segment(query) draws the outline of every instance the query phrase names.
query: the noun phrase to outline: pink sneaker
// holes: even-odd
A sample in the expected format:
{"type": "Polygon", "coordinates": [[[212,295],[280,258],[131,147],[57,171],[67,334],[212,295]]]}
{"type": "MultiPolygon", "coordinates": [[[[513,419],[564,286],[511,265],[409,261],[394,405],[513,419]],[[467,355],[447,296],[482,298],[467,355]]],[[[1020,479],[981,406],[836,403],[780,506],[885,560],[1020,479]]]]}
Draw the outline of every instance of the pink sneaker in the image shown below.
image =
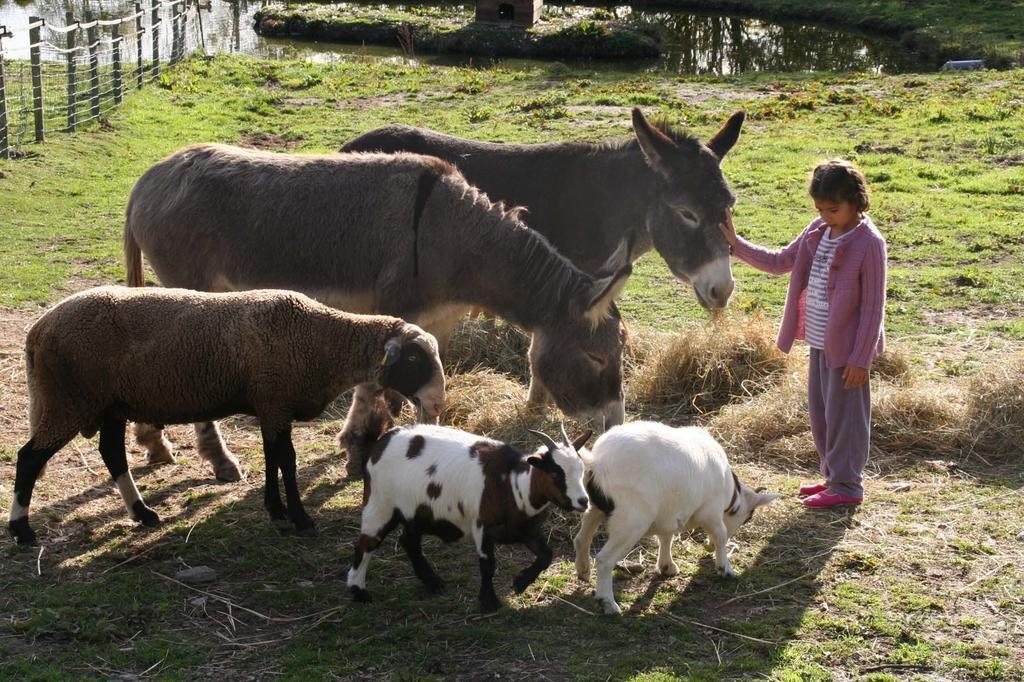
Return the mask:
{"type": "Polygon", "coordinates": [[[804,484],[800,486],[798,496],[809,496],[827,490],[827,484],[823,483],[815,483],[811,484],[804,484]]]}
{"type": "Polygon", "coordinates": [[[808,507],[815,508],[826,508],[838,506],[860,504],[863,499],[832,492],[826,489],[808,497],[803,500],[803,504],[808,507]]]}

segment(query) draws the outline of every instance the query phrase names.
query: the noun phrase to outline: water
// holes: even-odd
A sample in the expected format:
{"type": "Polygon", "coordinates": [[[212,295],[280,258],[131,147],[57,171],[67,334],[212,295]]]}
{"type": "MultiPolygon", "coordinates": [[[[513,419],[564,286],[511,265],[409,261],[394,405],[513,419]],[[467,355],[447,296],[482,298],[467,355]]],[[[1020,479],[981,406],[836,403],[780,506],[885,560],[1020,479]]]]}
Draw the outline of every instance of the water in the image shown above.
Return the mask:
{"type": "MultiPolygon", "coordinates": [[[[862,71],[891,73],[932,70],[936,67],[902,48],[896,41],[797,23],[778,24],[753,18],[707,15],[653,8],[634,9],[628,6],[598,9],[572,6],[545,6],[545,12],[585,17],[595,14],[606,17],[609,12],[624,23],[639,27],[656,27],[663,35],[663,58],[636,62],[578,61],[566,60],[570,65],[591,68],[621,68],[683,74],[731,74],[752,71],[862,71]]],[[[397,47],[349,45],[296,40],[263,38],[253,31],[255,13],[266,1],[210,0],[211,9],[201,17],[208,52],[242,52],[273,58],[296,58],[327,62],[355,55],[400,59],[403,55],[397,47]]],[[[78,18],[84,15],[84,0],[0,0],[0,20],[15,36],[3,39],[4,52],[14,58],[27,56],[28,35],[25,29],[30,15],[41,16],[53,24],[63,25],[65,12],[70,8],[78,18]]],[[[116,15],[131,14],[134,3],[123,0],[92,0],[88,5],[94,12],[116,15]]],[[[419,55],[417,61],[435,64],[486,64],[489,60],[460,55],[419,55]]],[[[513,68],[537,66],[537,61],[502,59],[502,65],[513,68]]]]}

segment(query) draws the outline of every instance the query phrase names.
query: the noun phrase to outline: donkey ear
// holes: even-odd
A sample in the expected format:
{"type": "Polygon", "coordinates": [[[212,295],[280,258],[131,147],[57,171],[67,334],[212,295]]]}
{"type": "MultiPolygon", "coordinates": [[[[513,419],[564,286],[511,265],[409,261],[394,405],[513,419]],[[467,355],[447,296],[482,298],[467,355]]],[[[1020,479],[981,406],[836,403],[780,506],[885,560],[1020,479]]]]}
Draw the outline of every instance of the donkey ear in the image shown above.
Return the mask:
{"type": "Polygon", "coordinates": [[[622,291],[632,271],[632,264],[627,264],[615,273],[606,277],[595,280],[586,295],[586,300],[583,315],[595,326],[608,315],[610,306],[622,291]]]}
{"type": "Polygon", "coordinates": [[[633,108],[632,113],[632,122],[635,135],[647,162],[654,171],[666,177],[669,175],[669,168],[666,158],[677,147],[670,138],[660,131],[649,124],[639,108],[633,108]]]}
{"type": "Polygon", "coordinates": [[[745,119],[745,113],[742,111],[737,111],[732,115],[715,135],[707,144],[707,145],[716,156],[721,159],[730,151],[737,141],[743,124],[745,119]]]}
{"type": "Polygon", "coordinates": [[[634,237],[631,232],[628,236],[620,240],[615,250],[606,260],[597,271],[596,275],[600,277],[617,273],[632,262],[631,255],[634,241],[634,237]]]}
{"type": "Polygon", "coordinates": [[[588,441],[593,434],[593,430],[588,430],[572,441],[573,449],[578,452],[588,441]]]}

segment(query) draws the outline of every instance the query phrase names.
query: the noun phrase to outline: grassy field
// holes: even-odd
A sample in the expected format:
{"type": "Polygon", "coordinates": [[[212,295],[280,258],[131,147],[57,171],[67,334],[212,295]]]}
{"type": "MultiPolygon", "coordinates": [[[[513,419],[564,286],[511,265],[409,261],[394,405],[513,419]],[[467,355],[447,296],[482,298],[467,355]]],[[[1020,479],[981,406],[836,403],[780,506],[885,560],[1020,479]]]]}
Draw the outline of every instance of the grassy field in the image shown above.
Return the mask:
{"type": "MultiPolygon", "coordinates": [[[[708,402],[701,418],[721,433],[742,420],[748,406],[774,402],[771,444],[747,438],[729,452],[743,480],[785,493],[737,536],[733,559],[739,580],[717,579],[707,550],[693,540],[676,546],[679,577],[658,579],[652,543],[631,554],[616,584],[627,612],[622,619],[599,617],[591,592],[571,571],[574,518],[555,516],[550,529],[557,562],[520,598],[507,585],[527,556],[516,549],[500,552],[498,578],[509,607],[492,616],[478,616],[476,563],[467,544],[426,549],[450,587],[442,597],[425,598],[393,537],[369,571],[372,607],[353,606],[343,584],[357,525],[361,484],[348,482],[332,441],[344,404],[296,430],[300,484],[321,536],[313,541],[282,535],[264,518],[259,433],[250,419],[228,420],[224,433],[251,474],[243,484],[214,484],[192,449],[189,427],[170,429],[182,455],[174,467],[135,469],[142,493],[166,522],[158,531],[141,531],[127,521],[94,444],[80,439],[54,459],[34,498],[33,519],[43,549],[0,548],[0,677],[18,679],[129,674],[157,678],[322,678],[737,679],[1019,679],[1024,673],[1024,599],[1021,446],[978,454],[934,426],[969,410],[944,396],[963,393],[974,375],[1016,365],[1024,344],[1024,260],[1024,85],[1019,72],[893,76],[804,74],[695,79],[573,71],[559,65],[532,71],[441,69],[362,61],[315,65],[222,57],[192,60],[128,101],[102,125],[72,136],[54,135],[30,157],[0,164],[0,489],[0,499],[11,495],[16,451],[26,438],[22,335],[42,305],[93,284],[119,281],[122,214],[132,182],[156,159],[191,141],[228,141],[280,150],[324,151],[373,126],[398,120],[489,140],[597,140],[628,134],[628,109],[636,105],[707,137],[736,108],[750,114],[744,135],[722,166],[741,197],[735,217],[739,231],[765,244],[784,245],[812,216],[805,190],[807,172],[821,158],[846,155],[865,169],[874,191],[872,215],[890,243],[888,333],[914,378],[875,378],[879,424],[863,509],[807,514],[793,499],[798,482],[813,476],[813,456],[799,402],[775,398],[799,383],[800,357],[777,364],[763,387],[734,386],[730,407],[708,402]],[[173,581],[176,570],[199,564],[216,569],[217,581],[191,588],[173,581]],[[895,436],[893,414],[918,431],[917,441],[895,436]]],[[[655,253],[643,258],[623,297],[623,308],[641,339],[661,339],[655,332],[709,329],[691,294],[673,281],[655,253]]],[[[558,415],[525,415],[515,408],[526,391],[518,378],[476,373],[453,382],[453,411],[501,392],[497,416],[457,418],[494,434],[513,433],[525,422],[550,424],[558,415]]],[[[785,282],[737,265],[736,321],[764,343],[781,311],[785,282]]],[[[683,423],[694,417],[686,402],[631,404],[629,414],[683,423]]]]}

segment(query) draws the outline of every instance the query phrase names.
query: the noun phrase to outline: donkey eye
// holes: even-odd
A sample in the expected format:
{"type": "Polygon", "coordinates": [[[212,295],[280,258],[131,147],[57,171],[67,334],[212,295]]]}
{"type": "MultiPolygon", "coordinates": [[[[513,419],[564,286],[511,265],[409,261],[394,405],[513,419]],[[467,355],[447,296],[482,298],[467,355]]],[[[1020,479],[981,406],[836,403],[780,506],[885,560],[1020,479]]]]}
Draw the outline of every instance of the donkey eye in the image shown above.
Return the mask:
{"type": "Polygon", "coordinates": [[[419,354],[417,353],[412,353],[407,357],[407,362],[411,363],[415,363],[419,361],[419,354]]]}
{"type": "Polygon", "coordinates": [[[698,222],[696,215],[691,211],[687,209],[683,208],[679,210],[680,215],[685,219],[692,222],[698,222]]]}
{"type": "Polygon", "coordinates": [[[606,364],[606,360],[602,356],[592,353],[587,352],[587,355],[589,359],[600,367],[604,367],[606,364]]]}

